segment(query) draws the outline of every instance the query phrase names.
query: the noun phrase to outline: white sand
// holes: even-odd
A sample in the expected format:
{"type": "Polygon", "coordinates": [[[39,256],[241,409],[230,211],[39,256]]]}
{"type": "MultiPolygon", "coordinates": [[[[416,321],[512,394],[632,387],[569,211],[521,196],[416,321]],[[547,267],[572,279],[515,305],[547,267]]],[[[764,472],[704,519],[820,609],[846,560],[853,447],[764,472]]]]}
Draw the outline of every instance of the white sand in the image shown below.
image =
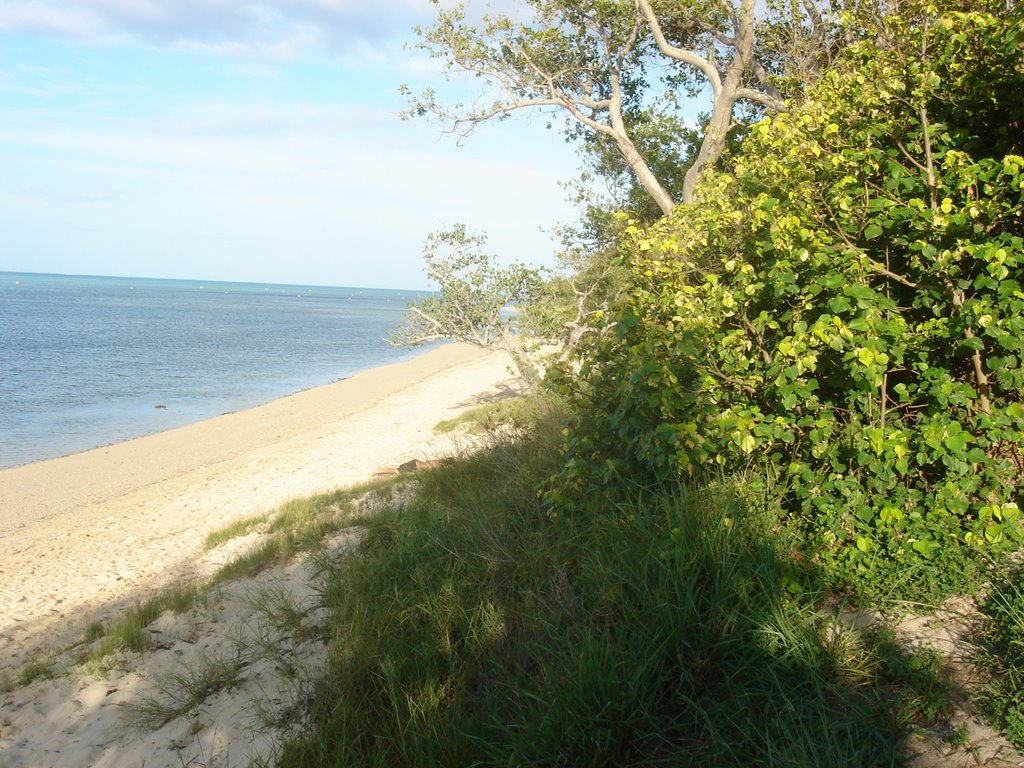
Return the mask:
{"type": "MultiPolygon", "coordinates": [[[[159,434],[54,460],[0,472],[0,674],[79,640],[90,620],[107,620],[170,583],[211,573],[224,557],[201,552],[204,535],[232,521],[272,509],[284,501],[368,480],[379,466],[444,455],[451,443],[434,435],[433,426],[471,406],[516,392],[507,356],[462,345],[446,345],[406,362],[369,371],[338,383],[289,396],[260,407],[159,434]]],[[[123,731],[123,703],[153,692],[160,678],[198,652],[209,654],[231,625],[248,626],[246,601],[225,594],[223,606],[185,617],[167,631],[165,649],[140,661],[142,670],[95,680],[74,675],[37,683],[0,698],[0,766],[117,766],[246,765],[253,754],[266,754],[266,740],[239,701],[257,696],[252,690],[240,691],[188,718],[174,721],[145,738],[123,731]]],[[[301,593],[308,581],[300,565],[288,571],[265,576],[301,593]]],[[[277,685],[257,663],[245,667],[252,686],[277,685]]]]}

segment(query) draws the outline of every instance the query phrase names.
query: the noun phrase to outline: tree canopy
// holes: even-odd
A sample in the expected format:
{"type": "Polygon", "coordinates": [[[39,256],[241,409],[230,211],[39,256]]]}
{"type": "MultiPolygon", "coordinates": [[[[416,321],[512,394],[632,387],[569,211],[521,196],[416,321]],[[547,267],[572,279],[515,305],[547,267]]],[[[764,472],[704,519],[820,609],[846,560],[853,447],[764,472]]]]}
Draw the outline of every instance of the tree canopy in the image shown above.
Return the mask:
{"type": "Polygon", "coordinates": [[[483,251],[487,237],[471,233],[464,224],[458,225],[430,234],[424,247],[427,276],[441,288],[438,293],[410,305],[404,318],[391,337],[392,344],[413,346],[433,341],[447,339],[469,343],[482,348],[504,348],[510,353],[528,383],[537,383],[537,372],[523,352],[522,341],[514,327],[514,306],[529,302],[539,294],[543,273],[517,264],[502,268],[494,256],[483,251]]]}
{"type": "MultiPolygon", "coordinates": [[[[422,48],[444,63],[448,75],[463,74],[482,79],[488,87],[477,104],[447,104],[432,89],[416,95],[405,89],[410,102],[409,115],[429,115],[441,120],[448,130],[466,134],[485,121],[503,118],[518,110],[543,110],[565,117],[566,134],[581,139],[597,152],[609,145],[664,214],[672,210],[678,200],[690,204],[700,175],[722,155],[740,103],[747,103],[761,110],[778,111],[786,106],[770,70],[778,70],[779,46],[772,50],[758,48],[755,1],[663,3],[649,0],[526,0],[533,16],[525,23],[503,14],[485,15],[479,26],[468,23],[464,4],[447,10],[434,0],[438,18],[433,26],[419,30],[422,48]],[[651,142],[651,126],[677,126],[683,85],[691,95],[706,94],[708,118],[700,128],[699,147],[677,190],[671,189],[672,179],[656,172],[658,162],[650,154],[665,146],[665,135],[651,142]]],[[[819,17],[787,6],[789,22],[798,26],[819,17]]]]}

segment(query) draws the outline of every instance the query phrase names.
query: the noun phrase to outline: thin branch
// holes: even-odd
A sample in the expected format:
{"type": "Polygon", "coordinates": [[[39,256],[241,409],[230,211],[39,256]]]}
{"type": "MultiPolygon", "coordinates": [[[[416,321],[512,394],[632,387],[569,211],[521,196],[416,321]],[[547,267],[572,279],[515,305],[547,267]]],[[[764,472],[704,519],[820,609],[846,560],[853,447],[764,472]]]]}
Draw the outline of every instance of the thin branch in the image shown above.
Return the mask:
{"type": "Polygon", "coordinates": [[[750,334],[754,336],[754,340],[761,354],[763,362],[767,365],[771,365],[772,361],[772,357],[770,353],[763,345],[764,339],[763,334],[753,325],[744,312],[740,312],[738,315],[745,328],[750,334]]]}
{"type": "Polygon", "coordinates": [[[924,133],[924,137],[926,158],[926,166],[927,182],[930,194],[931,210],[938,211],[937,187],[937,183],[935,171],[930,132],[930,126],[927,111],[925,107],[921,106],[919,112],[924,133]]]}
{"type": "MultiPolygon", "coordinates": [[[[972,361],[975,379],[978,389],[981,411],[987,415],[991,415],[991,404],[988,396],[990,389],[988,377],[985,371],[981,350],[974,349],[972,355],[972,361]]],[[[952,284],[947,283],[947,291],[952,293],[953,306],[958,314],[962,315],[964,303],[964,295],[962,291],[954,290],[952,284]]],[[[977,338],[971,327],[967,325],[964,332],[965,337],[969,340],[973,340],[977,338]]]]}
{"type": "Polygon", "coordinates": [[[754,396],[758,395],[758,390],[746,383],[733,378],[724,373],[712,363],[704,366],[697,366],[701,369],[709,373],[716,378],[734,387],[741,389],[749,395],[754,396]]]}
{"type": "Polygon", "coordinates": [[[891,271],[864,254],[866,259],[867,264],[872,270],[901,284],[912,289],[918,289],[919,285],[898,274],[891,271]]]}

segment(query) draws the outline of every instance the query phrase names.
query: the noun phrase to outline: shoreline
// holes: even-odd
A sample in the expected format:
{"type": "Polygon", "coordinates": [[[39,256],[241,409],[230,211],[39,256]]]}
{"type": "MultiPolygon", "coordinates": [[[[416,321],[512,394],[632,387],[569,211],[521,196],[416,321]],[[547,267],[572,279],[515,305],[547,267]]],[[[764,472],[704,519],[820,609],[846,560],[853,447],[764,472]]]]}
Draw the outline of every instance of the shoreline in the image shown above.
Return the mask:
{"type": "MultiPolygon", "coordinates": [[[[15,464],[0,463],[0,473],[88,453],[139,440],[238,413],[246,412],[301,393],[335,385],[370,371],[411,362],[441,347],[435,346],[389,362],[384,362],[330,379],[304,383],[293,389],[279,387],[276,392],[250,397],[247,402],[243,402],[226,410],[201,408],[179,420],[175,418],[170,424],[159,425],[154,421],[146,428],[123,437],[116,437],[109,442],[99,442],[91,446],[74,448],[61,453],[22,460],[15,464]]],[[[177,417],[177,412],[169,412],[166,404],[158,403],[151,407],[177,417]]]]}
{"type": "Polygon", "coordinates": [[[433,435],[435,424],[479,403],[517,393],[506,354],[451,343],[400,362],[369,369],[339,381],[301,391],[255,407],[89,451],[0,470],[0,549],[7,553],[0,563],[0,672],[12,670],[42,651],[72,641],[90,620],[103,620],[172,583],[194,576],[204,534],[235,520],[273,509],[285,501],[370,480],[376,467],[415,458],[430,459],[451,449],[451,440],[433,435]]]}

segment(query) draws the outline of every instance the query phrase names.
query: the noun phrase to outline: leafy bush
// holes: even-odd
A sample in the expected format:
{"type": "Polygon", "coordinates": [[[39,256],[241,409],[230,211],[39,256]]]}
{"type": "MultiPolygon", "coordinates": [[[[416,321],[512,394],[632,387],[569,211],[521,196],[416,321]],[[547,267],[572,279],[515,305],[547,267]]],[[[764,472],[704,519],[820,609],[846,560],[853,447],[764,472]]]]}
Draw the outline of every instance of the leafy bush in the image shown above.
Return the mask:
{"type": "Polygon", "coordinates": [[[902,595],[938,596],[981,571],[972,550],[1002,551],[1022,540],[1019,504],[1024,476],[1024,284],[1024,162],[1021,133],[1003,128],[1024,125],[1019,95],[1024,89],[1024,31],[1015,21],[979,13],[952,13],[939,17],[891,18],[872,40],[851,46],[844,65],[824,76],[804,105],[754,126],[732,173],[707,175],[697,205],[685,207],[647,231],[632,228],[632,284],[612,319],[616,330],[590,351],[579,382],[563,382],[575,395],[580,415],[570,434],[567,487],[581,489],[596,479],[622,475],[650,480],[721,466],[731,471],[751,464],[774,466],[787,491],[787,506],[829,570],[870,590],[893,589],[893,576],[920,565],[930,578],[902,586],[902,595]]]}

